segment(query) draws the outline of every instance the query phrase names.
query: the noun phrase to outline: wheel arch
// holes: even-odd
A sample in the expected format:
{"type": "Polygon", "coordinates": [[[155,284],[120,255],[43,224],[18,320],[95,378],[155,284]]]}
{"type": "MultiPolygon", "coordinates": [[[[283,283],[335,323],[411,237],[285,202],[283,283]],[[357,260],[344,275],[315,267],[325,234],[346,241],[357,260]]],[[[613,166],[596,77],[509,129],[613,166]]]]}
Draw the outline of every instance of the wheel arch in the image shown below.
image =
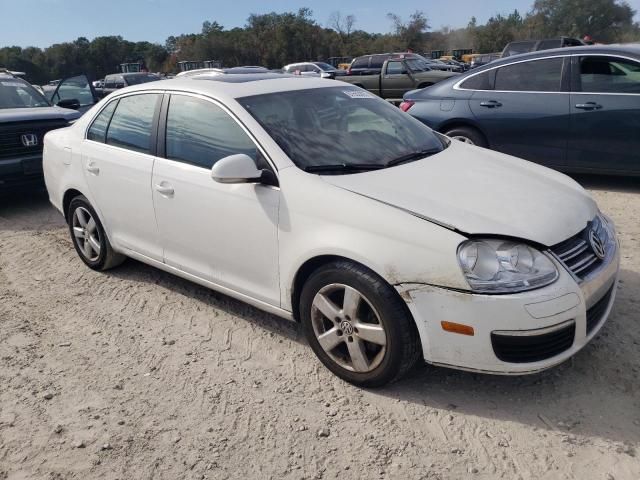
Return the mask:
{"type": "Polygon", "coordinates": [[[86,196],[79,190],[75,188],[68,188],[64,193],[62,202],[63,214],[68,223],[68,210],[71,202],[75,197],[80,196],[86,196]]]}
{"type": "MultiPolygon", "coordinates": [[[[299,303],[302,290],[306,282],[311,276],[316,271],[323,266],[336,261],[344,261],[349,262],[370,270],[386,282],[397,292],[394,286],[385,275],[378,271],[376,268],[343,255],[333,254],[321,254],[312,257],[303,262],[297,269],[292,281],[290,289],[292,314],[295,321],[299,323],[300,319],[299,303]]],[[[415,322],[408,308],[407,310],[415,322]]],[[[401,298],[399,292],[397,297],[401,298]]]]}
{"type": "Polygon", "coordinates": [[[464,127],[471,128],[479,132],[484,138],[488,146],[490,147],[489,139],[484,129],[479,126],[476,122],[466,119],[455,118],[457,119],[451,119],[444,122],[438,126],[437,131],[444,134],[445,132],[454,128],[464,127]]]}

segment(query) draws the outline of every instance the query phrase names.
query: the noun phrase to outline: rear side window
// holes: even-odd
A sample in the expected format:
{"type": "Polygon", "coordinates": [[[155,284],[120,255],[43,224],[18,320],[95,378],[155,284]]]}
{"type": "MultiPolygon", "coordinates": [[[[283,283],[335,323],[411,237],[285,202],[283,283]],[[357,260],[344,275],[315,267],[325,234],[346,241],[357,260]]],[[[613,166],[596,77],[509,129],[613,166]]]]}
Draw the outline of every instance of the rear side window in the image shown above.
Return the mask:
{"type": "Polygon", "coordinates": [[[475,90],[493,90],[493,86],[495,77],[496,70],[494,69],[476,75],[469,78],[462,83],[461,82],[460,88],[464,89],[475,90]]]}
{"type": "Polygon", "coordinates": [[[151,135],[155,111],[159,102],[160,95],[156,94],[141,94],[121,98],[113,115],[107,132],[106,143],[112,145],[127,149],[144,153],[151,153],[151,135]]]}
{"type": "Polygon", "coordinates": [[[634,62],[629,60],[613,57],[606,57],[589,56],[580,58],[580,83],[582,92],[599,93],[640,93],[640,63],[634,62]]]}
{"type": "Polygon", "coordinates": [[[368,68],[375,69],[382,69],[384,62],[388,57],[387,56],[379,55],[375,55],[371,57],[370,67],[368,68]]]}
{"type": "Polygon", "coordinates": [[[108,104],[95,119],[88,131],[86,139],[103,143],[105,142],[107,129],[118,101],[116,100],[108,104]]]}
{"type": "Polygon", "coordinates": [[[212,103],[201,99],[182,95],[172,95],[168,111],[166,130],[166,158],[187,163],[204,168],[209,169],[219,160],[227,156],[235,154],[246,154],[255,160],[257,155],[256,145],[238,124],[223,109],[212,103]]]}
{"type": "Polygon", "coordinates": [[[494,88],[498,91],[522,91],[545,92],[557,92],[561,91],[561,82],[562,76],[563,58],[555,58],[531,61],[519,63],[502,67],[497,69],[494,88]]]}
{"type": "Polygon", "coordinates": [[[355,60],[351,66],[351,68],[367,68],[369,63],[369,57],[363,57],[355,60]]]}

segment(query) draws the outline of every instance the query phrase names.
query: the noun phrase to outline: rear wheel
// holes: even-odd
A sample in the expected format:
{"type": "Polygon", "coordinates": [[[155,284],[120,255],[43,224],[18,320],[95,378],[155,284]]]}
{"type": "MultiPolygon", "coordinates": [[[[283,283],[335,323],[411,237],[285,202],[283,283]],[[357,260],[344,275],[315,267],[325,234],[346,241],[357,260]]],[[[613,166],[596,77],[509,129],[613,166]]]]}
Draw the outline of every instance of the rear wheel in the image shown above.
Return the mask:
{"type": "Polygon", "coordinates": [[[357,385],[369,387],[380,386],[400,378],[417,362],[421,352],[417,331],[406,305],[391,286],[376,274],[362,266],[346,261],[338,261],[322,267],[311,276],[304,286],[301,294],[300,305],[301,320],[309,344],[323,364],[340,378],[357,385]]]}
{"type": "Polygon", "coordinates": [[[488,147],[488,144],[481,132],[479,132],[476,128],[463,126],[461,127],[456,127],[448,130],[444,132],[447,136],[451,138],[468,144],[486,148],[488,147]]]}
{"type": "Polygon", "coordinates": [[[72,242],[79,256],[86,265],[95,270],[106,270],[122,263],[126,257],[116,252],[112,248],[102,225],[95,211],[86,198],[80,195],[74,198],[70,203],[67,214],[72,242]]]}

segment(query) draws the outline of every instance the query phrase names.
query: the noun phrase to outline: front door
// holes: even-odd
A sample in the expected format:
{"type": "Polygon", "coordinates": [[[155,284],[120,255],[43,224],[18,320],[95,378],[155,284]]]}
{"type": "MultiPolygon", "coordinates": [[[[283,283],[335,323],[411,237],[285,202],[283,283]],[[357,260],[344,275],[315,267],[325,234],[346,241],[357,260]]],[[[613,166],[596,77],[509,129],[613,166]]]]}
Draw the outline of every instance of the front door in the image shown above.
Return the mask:
{"type": "Polygon", "coordinates": [[[495,69],[492,90],[479,90],[474,92],[470,101],[470,108],[487,137],[490,148],[544,165],[562,168],[566,162],[567,140],[569,129],[569,93],[563,91],[563,70],[569,62],[559,57],[555,58],[520,62],[495,69]]]}
{"type": "Polygon", "coordinates": [[[612,56],[574,56],[572,66],[573,76],[571,102],[572,111],[568,166],[582,170],[640,173],[640,143],[637,138],[640,133],[640,62],[612,56]]]}
{"type": "Polygon", "coordinates": [[[155,136],[153,132],[161,94],[140,94],[127,96],[110,102],[95,119],[88,131],[83,150],[83,168],[90,190],[111,240],[118,246],[135,251],[158,261],[162,261],[162,248],[158,238],[151,191],[151,178],[154,161],[155,136]]]}
{"type": "Polygon", "coordinates": [[[278,274],[278,207],[280,199],[280,189],[269,186],[257,184],[220,184],[212,179],[211,168],[217,161],[229,155],[244,153],[255,159],[260,168],[264,168],[258,148],[238,122],[219,105],[203,97],[172,93],[166,113],[166,127],[159,137],[164,139],[165,158],[157,159],[154,167],[152,185],[156,217],[164,248],[164,261],[169,265],[191,274],[274,305],[279,305],[280,297],[278,274]]]}

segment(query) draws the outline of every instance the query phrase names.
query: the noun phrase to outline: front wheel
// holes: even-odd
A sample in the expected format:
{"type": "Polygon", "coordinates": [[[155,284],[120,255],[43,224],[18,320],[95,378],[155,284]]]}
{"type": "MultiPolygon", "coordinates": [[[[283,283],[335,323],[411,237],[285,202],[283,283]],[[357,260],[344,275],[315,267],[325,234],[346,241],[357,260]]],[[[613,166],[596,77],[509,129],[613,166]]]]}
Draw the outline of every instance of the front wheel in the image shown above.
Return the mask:
{"type": "Polygon", "coordinates": [[[348,261],[338,261],[322,267],[311,276],[303,288],[300,300],[301,319],[307,340],[317,356],[326,367],[339,377],[351,383],[366,387],[382,386],[401,377],[417,362],[421,352],[417,330],[406,305],[392,287],[375,273],[364,267],[348,261]]]}
{"type": "Polygon", "coordinates": [[[124,256],[114,251],[110,244],[104,229],[94,209],[85,197],[80,195],[74,198],[70,203],[67,214],[72,242],[78,254],[84,263],[92,269],[101,271],[117,266],[125,260],[124,256]]]}

